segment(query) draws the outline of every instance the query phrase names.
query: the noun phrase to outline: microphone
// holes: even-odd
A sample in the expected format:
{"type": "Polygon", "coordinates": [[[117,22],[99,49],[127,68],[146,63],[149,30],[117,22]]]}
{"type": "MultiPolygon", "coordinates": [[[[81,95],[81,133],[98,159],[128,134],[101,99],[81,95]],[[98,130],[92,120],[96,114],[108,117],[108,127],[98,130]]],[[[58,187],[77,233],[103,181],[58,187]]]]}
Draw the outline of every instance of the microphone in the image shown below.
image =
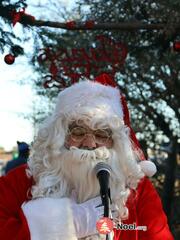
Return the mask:
{"type": "Polygon", "coordinates": [[[100,193],[102,201],[102,203],[104,206],[104,217],[109,217],[109,199],[110,195],[109,182],[109,178],[112,170],[110,166],[107,164],[103,162],[98,162],[94,168],[96,175],[99,181],[100,187],[100,193]]]}

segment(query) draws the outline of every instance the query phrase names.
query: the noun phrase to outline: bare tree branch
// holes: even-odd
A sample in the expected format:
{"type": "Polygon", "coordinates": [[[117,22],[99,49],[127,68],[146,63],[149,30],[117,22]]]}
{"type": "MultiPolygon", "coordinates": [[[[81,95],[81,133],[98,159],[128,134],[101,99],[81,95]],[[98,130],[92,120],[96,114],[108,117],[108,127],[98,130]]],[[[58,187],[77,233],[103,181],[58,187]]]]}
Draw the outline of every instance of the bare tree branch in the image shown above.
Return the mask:
{"type": "MultiPolygon", "coordinates": [[[[143,29],[146,30],[164,30],[168,25],[169,27],[170,23],[152,23],[154,24],[149,23],[145,23],[138,21],[110,23],[96,23],[92,24],[89,26],[84,22],[73,22],[75,23],[72,28],[66,23],[51,21],[38,20],[32,19],[32,16],[27,14],[22,14],[22,15],[19,21],[21,24],[26,25],[40,27],[48,27],[64,29],[73,30],[126,30],[131,31],[143,29]]],[[[10,9],[6,6],[1,6],[0,9],[0,16],[7,20],[12,21],[13,17],[12,14],[12,10],[10,9]]],[[[170,24],[173,26],[175,31],[176,31],[180,30],[180,23],[172,23],[174,24],[170,24]]]]}
{"type": "MultiPolygon", "coordinates": [[[[140,22],[132,22],[112,23],[95,23],[94,26],[90,27],[89,27],[83,23],[76,23],[76,24],[73,28],[69,28],[66,23],[55,22],[51,21],[35,20],[34,22],[30,23],[29,24],[29,25],[34,26],[42,27],[44,26],[49,27],[66,29],[73,30],[126,30],[130,31],[143,29],[148,30],[160,30],[165,28],[167,23],[147,24],[140,22]]],[[[180,23],[178,24],[174,24],[174,28],[177,30],[180,30],[180,23]]]]}

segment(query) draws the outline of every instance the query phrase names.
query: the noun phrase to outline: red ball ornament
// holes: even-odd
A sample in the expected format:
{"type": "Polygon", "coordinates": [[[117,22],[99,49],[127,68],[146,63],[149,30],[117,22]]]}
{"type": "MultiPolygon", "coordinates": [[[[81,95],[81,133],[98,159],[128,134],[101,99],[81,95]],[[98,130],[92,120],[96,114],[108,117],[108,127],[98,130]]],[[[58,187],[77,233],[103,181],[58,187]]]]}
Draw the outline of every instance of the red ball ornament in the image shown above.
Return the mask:
{"type": "Polygon", "coordinates": [[[89,20],[85,22],[85,27],[89,28],[93,28],[95,24],[96,23],[92,20],[89,20]]]}
{"type": "Polygon", "coordinates": [[[4,58],[5,63],[9,65],[13,64],[15,60],[15,56],[11,54],[7,54],[4,58]]]}
{"type": "Polygon", "coordinates": [[[175,41],[173,44],[173,50],[177,52],[180,52],[180,41],[175,41]]]}
{"type": "Polygon", "coordinates": [[[76,25],[76,22],[74,21],[68,21],[70,22],[66,22],[66,25],[67,29],[74,29],[76,25]]]}

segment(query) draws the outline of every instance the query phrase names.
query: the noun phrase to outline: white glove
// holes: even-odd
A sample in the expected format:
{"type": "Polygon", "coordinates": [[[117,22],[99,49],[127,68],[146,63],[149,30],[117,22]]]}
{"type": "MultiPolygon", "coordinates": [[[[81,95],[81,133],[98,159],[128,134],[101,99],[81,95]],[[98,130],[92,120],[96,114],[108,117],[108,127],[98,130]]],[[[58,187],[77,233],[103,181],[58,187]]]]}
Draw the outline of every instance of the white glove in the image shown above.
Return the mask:
{"type": "Polygon", "coordinates": [[[102,206],[102,202],[100,197],[96,197],[96,198],[91,199],[81,204],[78,204],[72,200],[72,207],[74,222],[75,227],[76,231],[76,234],[78,238],[82,238],[87,236],[96,234],[97,232],[96,227],[96,223],[99,219],[103,217],[104,211],[104,206],[102,206]]]}
{"type": "Polygon", "coordinates": [[[25,216],[27,220],[28,225],[31,236],[31,240],[48,240],[52,239],[53,240],[57,239],[66,240],[77,240],[75,227],[74,226],[72,210],[71,205],[72,200],[67,198],[56,199],[54,198],[40,198],[38,199],[32,200],[22,205],[22,209],[25,216]]]}

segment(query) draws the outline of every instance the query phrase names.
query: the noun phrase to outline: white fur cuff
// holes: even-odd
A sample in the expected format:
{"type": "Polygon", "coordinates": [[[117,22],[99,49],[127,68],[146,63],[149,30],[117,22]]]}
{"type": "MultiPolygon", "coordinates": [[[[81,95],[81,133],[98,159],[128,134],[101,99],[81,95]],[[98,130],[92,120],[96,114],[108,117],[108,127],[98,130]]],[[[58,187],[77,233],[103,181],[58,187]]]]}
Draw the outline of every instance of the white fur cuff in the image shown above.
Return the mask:
{"type": "Polygon", "coordinates": [[[57,199],[51,198],[41,198],[32,200],[22,205],[22,209],[27,220],[31,236],[31,240],[77,240],[75,232],[75,226],[74,228],[73,218],[70,199],[66,198],[57,199]]]}

